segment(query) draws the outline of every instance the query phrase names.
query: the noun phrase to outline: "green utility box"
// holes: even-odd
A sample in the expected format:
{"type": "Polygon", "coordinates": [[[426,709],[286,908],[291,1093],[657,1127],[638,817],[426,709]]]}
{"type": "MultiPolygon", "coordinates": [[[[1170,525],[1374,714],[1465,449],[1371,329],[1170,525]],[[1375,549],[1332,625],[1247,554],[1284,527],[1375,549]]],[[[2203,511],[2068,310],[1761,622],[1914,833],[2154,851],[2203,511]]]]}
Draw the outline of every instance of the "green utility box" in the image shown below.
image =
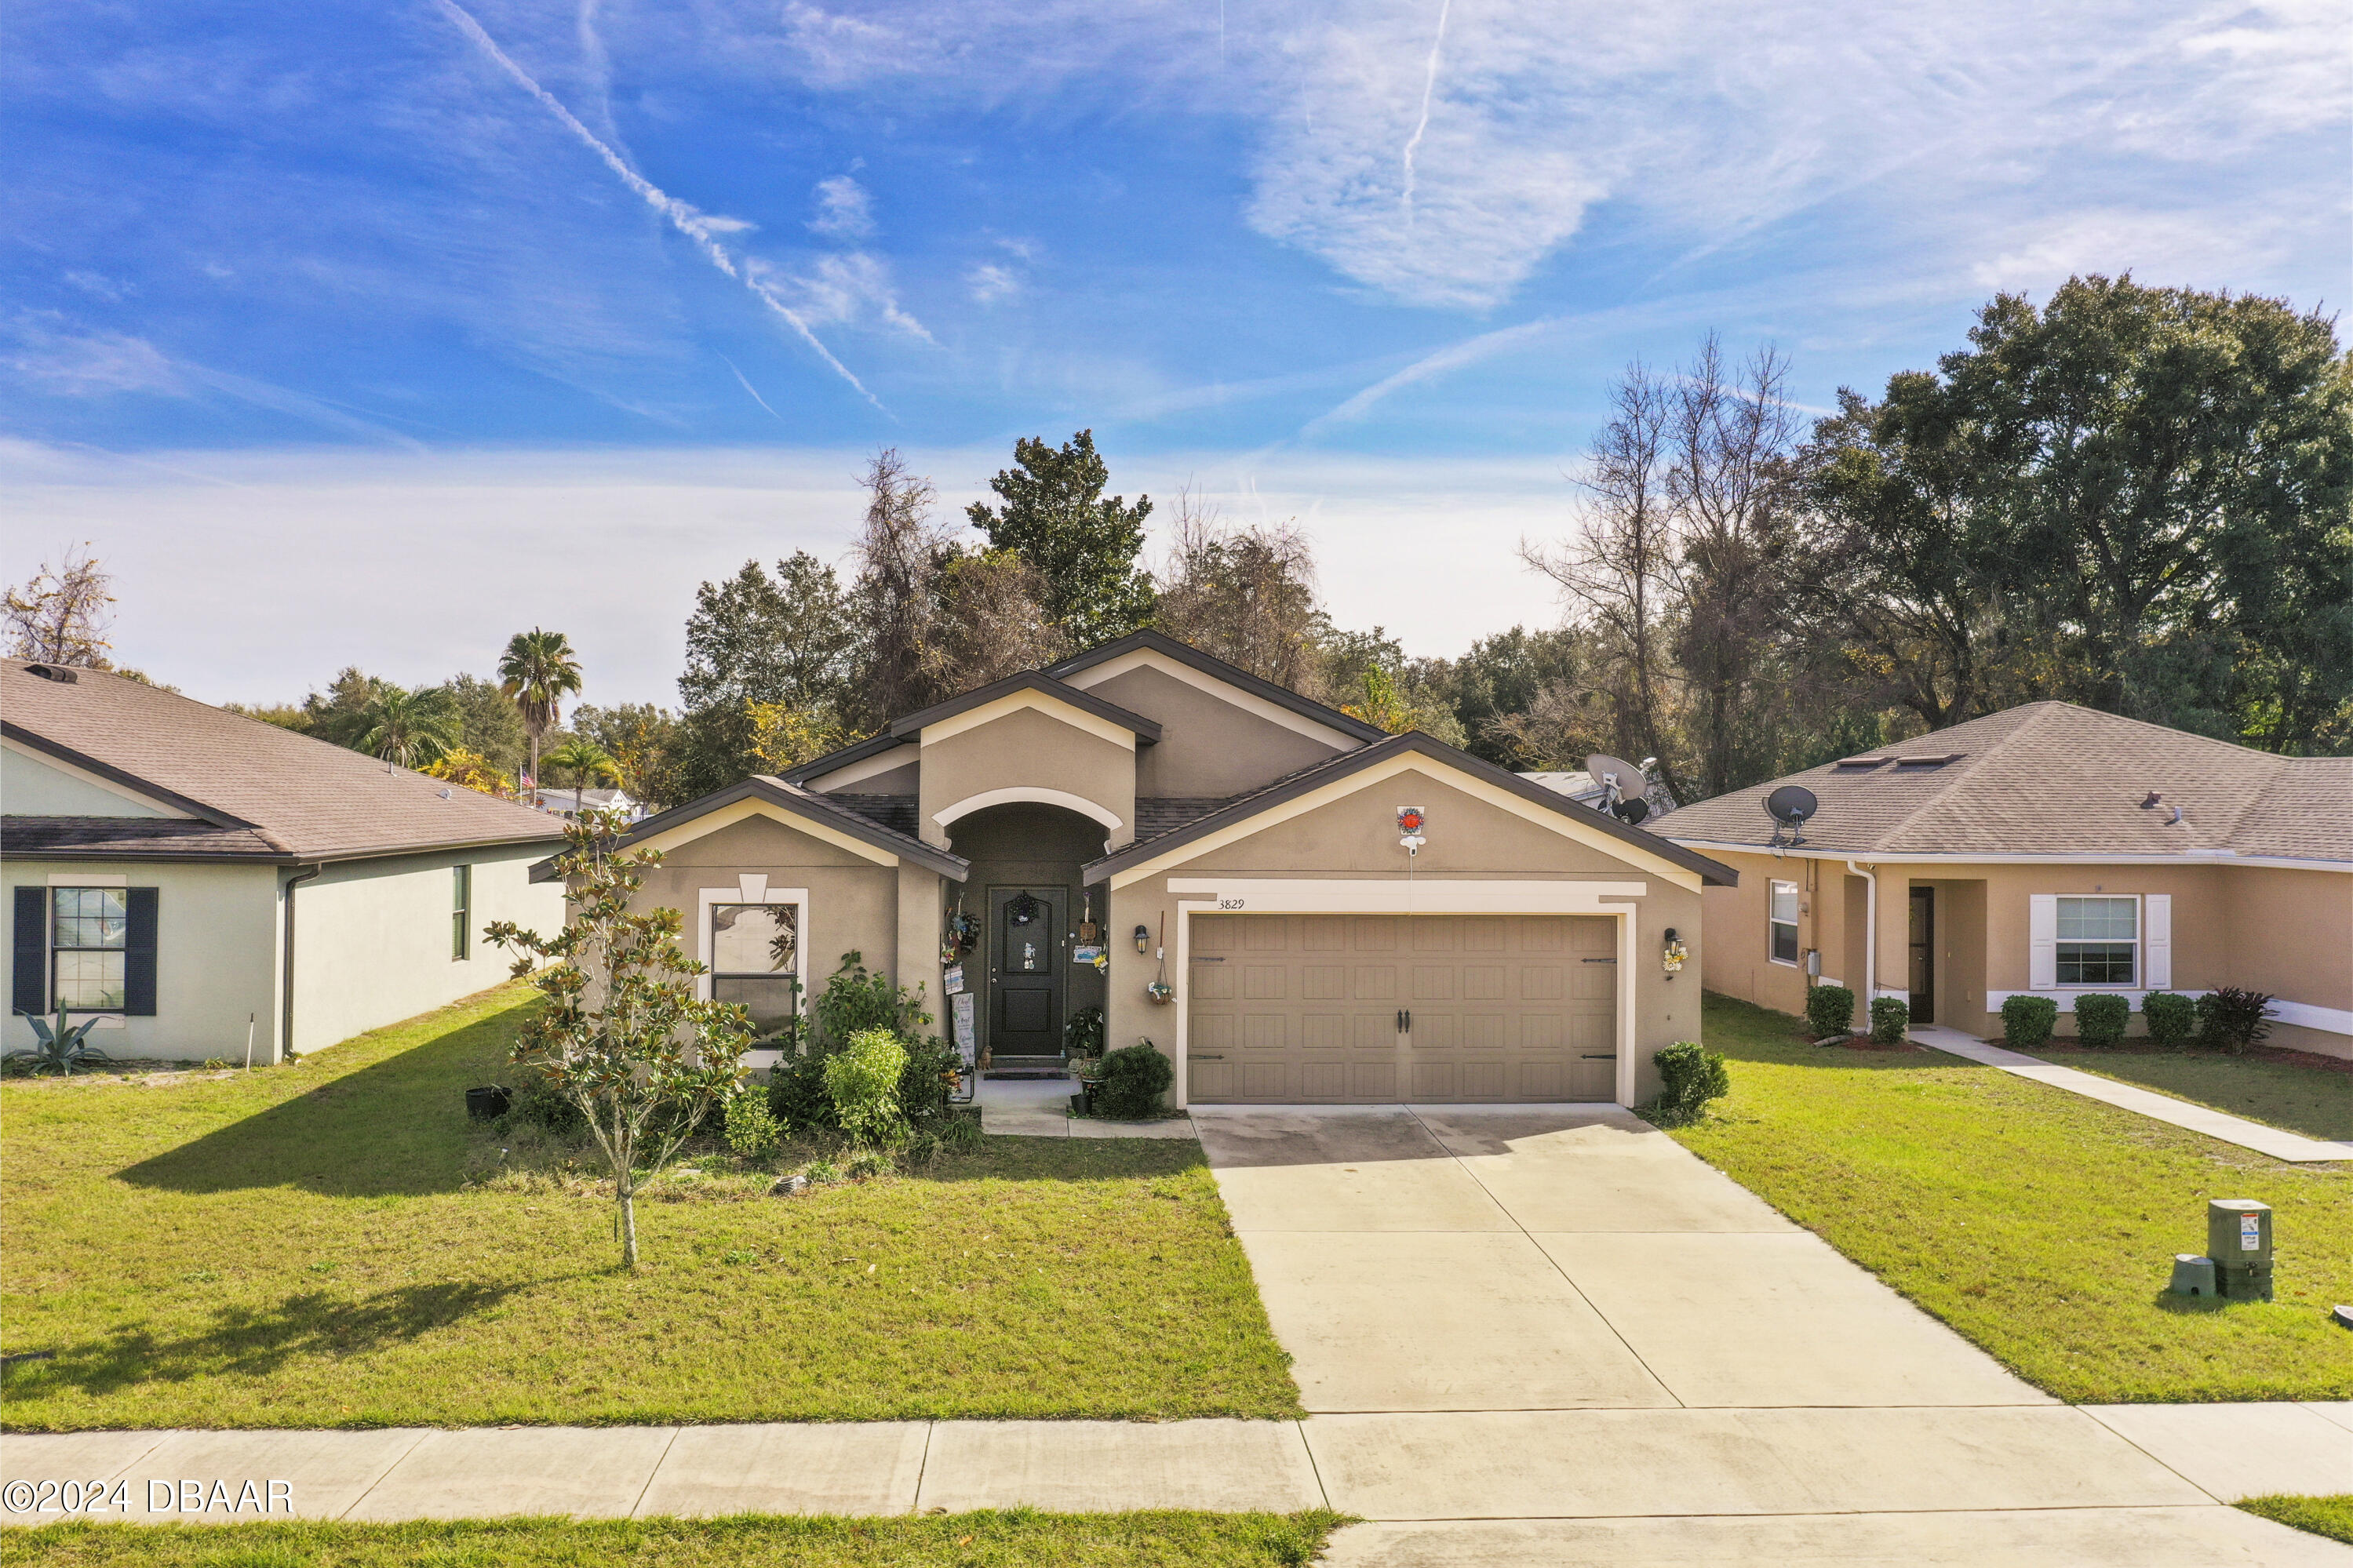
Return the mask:
{"type": "Polygon", "coordinates": [[[2220,1295],[2228,1300],[2270,1301],[2273,1298],[2273,1212],[2269,1205],[2253,1200],[2236,1199],[2209,1201],[2209,1257],[2214,1261],[2220,1295]]]}

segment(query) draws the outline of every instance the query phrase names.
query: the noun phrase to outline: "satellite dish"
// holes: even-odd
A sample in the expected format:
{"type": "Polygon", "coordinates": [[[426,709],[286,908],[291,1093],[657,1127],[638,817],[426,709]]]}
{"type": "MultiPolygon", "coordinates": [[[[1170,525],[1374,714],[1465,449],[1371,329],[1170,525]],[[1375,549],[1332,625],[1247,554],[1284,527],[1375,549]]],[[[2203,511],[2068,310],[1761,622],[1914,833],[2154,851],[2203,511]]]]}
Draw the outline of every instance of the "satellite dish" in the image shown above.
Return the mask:
{"type": "Polygon", "coordinates": [[[1782,833],[1788,831],[1787,844],[1792,846],[1804,843],[1800,828],[1819,809],[1819,801],[1810,790],[1797,784],[1785,784],[1772,791],[1763,803],[1767,813],[1777,822],[1770,843],[1777,847],[1784,843],[1782,833]]]}
{"type": "Polygon", "coordinates": [[[1641,799],[1646,794],[1649,781],[1641,770],[1620,758],[1596,752],[1586,759],[1585,769],[1595,784],[1603,789],[1603,809],[1614,811],[1622,800],[1641,799]]]}
{"type": "Polygon", "coordinates": [[[1630,826],[1638,826],[1651,814],[1647,800],[1637,797],[1620,802],[1613,808],[1616,815],[1630,826]]]}

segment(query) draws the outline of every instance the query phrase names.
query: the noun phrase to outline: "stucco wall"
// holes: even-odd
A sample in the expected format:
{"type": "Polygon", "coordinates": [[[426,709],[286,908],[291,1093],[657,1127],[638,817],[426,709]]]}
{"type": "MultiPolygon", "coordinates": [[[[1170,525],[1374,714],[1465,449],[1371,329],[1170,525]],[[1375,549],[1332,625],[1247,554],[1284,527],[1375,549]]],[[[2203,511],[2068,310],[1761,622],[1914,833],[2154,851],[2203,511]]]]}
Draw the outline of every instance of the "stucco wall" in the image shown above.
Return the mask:
{"type": "Polygon", "coordinates": [[[1158,670],[1138,667],[1087,688],[1092,694],[1157,721],[1164,727],[1160,742],[1137,751],[1135,792],[1142,796],[1219,797],[1242,794],[1337,754],[1340,749],[1242,709],[1158,670]]]}
{"type": "Polygon", "coordinates": [[[560,886],[529,882],[528,868],[550,850],[543,845],[461,851],[332,864],[293,892],[296,927],[294,1047],[299,1052],[313,1051],[496,985],[508,978],[512,957],[482,940],[482,928],[502,919],[550,935],[561,928],[565,911],[560,886]],[[454,865],[472,866],[470,951],[466,960],[453,960],[454,865]]]}
{"type": "Polygon", "coordinates": [[[1082,797],[1112,814],[1120,826],[1103,830],[1106,840],[1121,845],[1134,838],[1135,757],[1129,748],[1037,709],[1023,706],[936,741],[927,729],[921,749],[920,826],[925,840],[944,844],[954,825],[944,831],[934,820],[939,812],[986,792],[1018,787],[1056,791],[1082,797]]]}
{"type": "MultiPolygon", "coordinates": [[[[2236,984],[2273,994],[2277,999],[2334,1013],[2338,1024],[2353,1024],[2353,875],[2327,871],[2232,867],[2222,875],[2221,905],[2212,914],[2225,934],[2228,968],[2236,984]]],[[[2353,1034],[2280,1021],[2274,1023],[2268,1044],[2353,1058],[2353,1034]]],[[[2184,913],[2177,904],[2174,921],[2179,931],[2184,913]]]]}
{"type": "Polygon", "coordinates": [[[928,994],[936,1001],[937,972],[904,975],[899,910],[900,867],[884,866],[772,818],[755,815],[669,848],[662,866],[646,874],[638,906],[676,908],[685,919],[681,945],[691,957],[698,953],[701,933],[695,930],[702,889],[734,889],[741,873],[765,873],[770,889],[804,888],[809,892],[808,930],[802,934],[803,983],[814,993],[839,967],[844,952],[857,951],[870,969],[890,973],[903,984],[929,982],[928,994]]]}
{"type": "Polygon", "coordinates": [[[1637,1103],[1658,1093],[1655,1050],[1700,1033],[1701,975],[1707,955],[1701,894],[1656,869],[1530,822],[1428,774],[1410,770],[1113,891],[1110,912],[1112,965],[1107,979],[1110,1044],[1118,1047],[1146,1037],[1171,1057],[1176,1055],[1177,1008],[1151,1003],[1144,992],[1158,970],[1153,953],[1136,954],[1129,932],[1143,923],[1157,946],[1166,918],[1170,983],[1187,984],[1176,952],[1177,900],[1167,881],[1225,873],[1341,879],[1397,879],[1407,873],[1393,816],[1398,804],[1421,805],[1430,814],[1429,841],[1413,868],[1417,879],[1505,881],[1572,880],[1641,881],[1648,891],[1632,903],[1636,1037],[1618,1047],[1634,1053],[1637,1103]],[[1691,955],[1683,974],[1670,980],[1659,961],[1667,928],[1674,928],[1691,955]]]}
{"type": "Polygon", "coordinates": [[[0,807],[9,815],[156,818],[185,815],[133,796],[130,792],[80,775],[11,741],[0,741],[0,807]]]}
{"type": "MultiPolygon", "coordinates": [[[[152,1017],[121,1018],[120,1027],[101,1026],[91,1044],[113,1056],[142,1058],[243,1061],[251,1016],[257,1063],[274,1060],[278,1024],[277,959],[277,868],[267,865],[212,866],[142,863],[62,863],[15,858],[0,868],[13,937],[14,887],[47,885],[52,871],[79,883],[98,877],[121,876],[127,885],[157,889],[157,1013],[152,1017]]],[[[24,1018],[11,1016],[5,1022],[5,1049],[30,1047],[35,1039],[24,1018]]]]}

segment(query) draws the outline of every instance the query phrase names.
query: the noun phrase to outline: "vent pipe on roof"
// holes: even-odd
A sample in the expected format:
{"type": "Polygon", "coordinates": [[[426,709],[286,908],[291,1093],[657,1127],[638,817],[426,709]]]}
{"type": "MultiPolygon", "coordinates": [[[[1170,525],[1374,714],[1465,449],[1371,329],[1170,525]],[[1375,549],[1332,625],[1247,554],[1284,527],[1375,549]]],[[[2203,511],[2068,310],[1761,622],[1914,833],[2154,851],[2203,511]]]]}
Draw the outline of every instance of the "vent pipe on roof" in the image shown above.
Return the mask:
{"type": "Polygon", "coordinates": [[[2140,805],[2141,809],[2153,809],[2160,804],[2162,797],[2158,792],[2153,790],[2148,792],[2140,805]]]}

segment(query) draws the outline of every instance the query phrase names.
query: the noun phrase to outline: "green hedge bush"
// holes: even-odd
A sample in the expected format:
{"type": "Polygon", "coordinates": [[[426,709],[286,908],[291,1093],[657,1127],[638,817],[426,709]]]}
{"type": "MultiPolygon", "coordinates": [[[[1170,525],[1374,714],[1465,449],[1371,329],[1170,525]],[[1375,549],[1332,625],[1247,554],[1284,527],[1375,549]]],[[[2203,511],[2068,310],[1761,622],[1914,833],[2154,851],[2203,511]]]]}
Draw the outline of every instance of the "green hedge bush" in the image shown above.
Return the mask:
{"type": "Polygon", "coordinates": [[[900,1080],[908,1060],[908,1052],[896,1036],[885,1028],[870,1028],[851,1035],[840,1048],[825,1058],[824,1082],[840,1128],[860,1144],[885,1147],[902,1141],[907,1129],[897,1095],[900,1080]]]}
{"type": "Polygon", "coordinates": [[[2000,1009],[2005,1044],[2013,1048],[2026,1049],[2047,1045],[2055,1026],[2057,1009],[2055,1000],[2047,996],[2014,994],[2005,999],[2000,1009]]]}
{"type": "Polygon", "coordinates": [[[1116,1119],[1140,1120],[1157,1114],[1161,1097],[1174,1082],[1173,1064],[1146,1041],[1106,1053],[1102,1059],[1096,1103],[1105,1116],[1116,1119]]]}
{"type": "Polygon", "coordinates": [[[2129,998],[2120,995],[2106,994],[2088,994],[2076,996],[2073,1009],[2077,1038],[2080,1044],[2090,1047],[2111,1047],[2122,1041],[2127,1028],[2131,1011],[2129,998]]]}
{"type": "Polygon", "coordinates": [[[2193,999],[2175,993],[2158,991],[2149,993],[2144,997],[2142,1010],[2150,1041],[2160,1047],[2174,1048],[2186,1043],[2197,1030],[2197,1013],[2193,999]]]}
{"type": "Polygon", "coordinates": [[[1852,1031],[1855,1005],[1855,994],[1852,988],[1841,985],[1816,983],[1808,987],[1804,1007],[1809,1026],[1815,1038],[1844,1035],[1852,1031]]]}
{"type": "Polygon", "coordinates": [[[1870,1010],[1871,1024],[1870,1037],[1874,1044],[1894,1045],[1904,1043],[1911,1022],[1908,1003],[1904,999],[1893,997],[1879,997],[1873,1000],[1870,1010]]]}
{"type": "Polygon", "coordinates": [[[1655,1105],[1662,1120],[1670,1123],[1692,1121],[1703,1114],[1708,1102],[1729,1095],[1730,1087],[1728,1069],[1721,1054],[1707,1051],[1699,1042],[1679,1041],[1656,1052],[1653,1058],[1662,1075],[1662,1092],[1655,1105]]]}

